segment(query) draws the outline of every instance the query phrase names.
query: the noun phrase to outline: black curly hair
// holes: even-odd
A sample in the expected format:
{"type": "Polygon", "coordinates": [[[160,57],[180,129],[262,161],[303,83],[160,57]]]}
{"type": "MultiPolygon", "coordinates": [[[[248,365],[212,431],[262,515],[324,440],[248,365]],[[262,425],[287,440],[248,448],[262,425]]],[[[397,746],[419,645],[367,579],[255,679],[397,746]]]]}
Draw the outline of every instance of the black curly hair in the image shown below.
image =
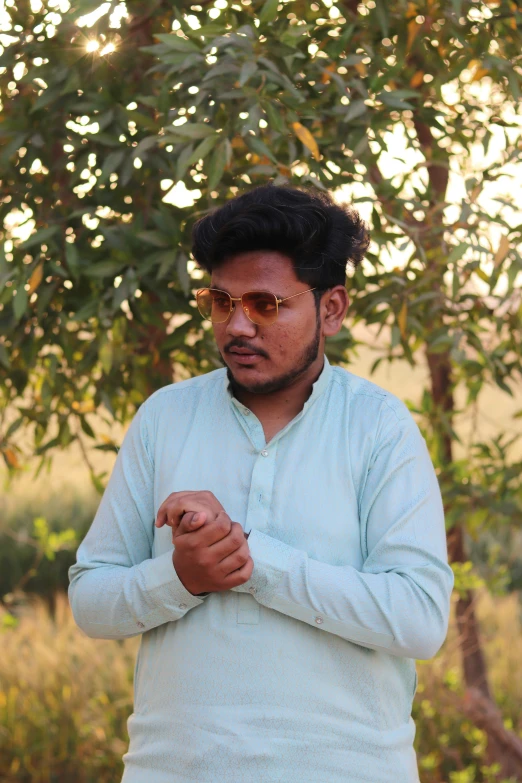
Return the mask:
{"type": "Polygon", "coordinates": [[[210,273],[222,263],[240,253],[256,250],[276,250],[292,260],[297,279],[318,289],[314,294],[318,305],[322,291],[346,282],[346,267],[349,262],[356,269],[364,257],[370,242],[369,228],[353,207],[337,204],[329,193],[318,189],[293,186],[277,186],[271,183],[254,188],[234,198],[196,221],[192,230],[192,255],[201,268],[210,273]]]}

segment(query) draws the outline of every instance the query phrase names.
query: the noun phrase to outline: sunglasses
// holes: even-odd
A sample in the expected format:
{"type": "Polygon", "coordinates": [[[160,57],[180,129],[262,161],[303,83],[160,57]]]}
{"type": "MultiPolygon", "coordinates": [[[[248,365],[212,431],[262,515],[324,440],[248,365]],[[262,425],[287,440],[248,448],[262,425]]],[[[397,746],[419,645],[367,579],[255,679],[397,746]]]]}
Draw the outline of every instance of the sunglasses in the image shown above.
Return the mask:
{"type": "Polygon", "coordinates": [[[264,326],[272,324],[277,320],[279,304],[307,292],[315,290],[315,288],[308,289],[283,299],[277,298],[274,293],[263,291],[250,291],[237,298],[232,297],[226,292],[212,288],[204,288],[196,291],[196,300],[199,311],[204,318],[209,320],[213,323],[223,323],[227,321],[231,314],[233,307],[233,302],[241,302],[245,314],[253,324],[264,326]]]}

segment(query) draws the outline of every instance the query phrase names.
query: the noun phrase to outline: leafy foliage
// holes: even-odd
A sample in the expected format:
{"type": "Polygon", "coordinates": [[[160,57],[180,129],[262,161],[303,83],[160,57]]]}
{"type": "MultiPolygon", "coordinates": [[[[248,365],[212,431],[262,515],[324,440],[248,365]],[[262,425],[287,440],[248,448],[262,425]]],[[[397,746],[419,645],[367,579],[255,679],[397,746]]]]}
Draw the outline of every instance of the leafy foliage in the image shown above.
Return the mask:
{"type": "MultiPolygon", "coordinates": [[[[193,375],[219,365],[208,330],[203,329],[189,292],[195,281],[187,269],[191,225],[197,217],[243,189],[268,179],[335,188],[368,181],[374,193],[351,201],[372,201],[373,247],[366,266],[351,279],[351,318],[391,329],[389,350],[375,361],[404,357],[413,364],[419,347],[449,359],[455,383],[466,383],[469,403],[490,380],[511,394],[508,381],[520,375],[521,311],[514,284],[522,265],[519,247],[521,225],[513,228],[502,214],[492,215],[479,201],[483,187],[519,158],[518,123],[506,119],[505,107],[520,100],[520,14],[511,2],[345,3],[236,3],[220,10],[208,3],[183,10],[169,2],[130,2],[125,22],[116,3],[105,4],[92,27],[79,26],[98,4],[78,2],[59,14],[51,0],[36,11],[24,1],[8,8],[12,29],[3,38],[0,84],[3,97],[1,215],[5,225],[1,274],[1,388],[5,405],[17,401],[18,416],[3,433],[3,455],[12,470],[22,457],[14,437],[19,426],[33,424],[35,452],[43,457],[79,438],[97,441],[87,415],[100,406],[123,423],[154,389],[172,380],[172,361],[193,375]],[[487,153],[495,129],[505,135],[502,157],[465,180],[467,192],[456,219],[450,219],[445,196],[450,164],[477,143],[487,153]],[[422,153],[414,169],[386,178],[384,153],[393,154],[393,128],[404,127],[408,148],[422,153]],[[200,191],[195,209],[165,203],[164,190],[177,181],[200,191]],[[392,246],[403,250],[404,268],[386,272],[380,254],[392,246]],[[33,233],[19,242],[11,221],[21,214],[33,233]],[[493,223],[503,232],[496,248],[490,237],[493,223]],[[489,91],[492,105],[485,108],[478,85],[489,91]],[[489,288],[479,295],[472,285],[479,279],[489,288]]],[[[331,349],[335,360],[347,357],[355,345],[347,329],[331,349]]],[[[449,426],[439,411],[431,425],[449,426]]],[[[504,212],[514,203],[508,194],[501,200],[504,212]]],[[[98,442],[97,448],[115,448],[115,444],[98,442]]]]}

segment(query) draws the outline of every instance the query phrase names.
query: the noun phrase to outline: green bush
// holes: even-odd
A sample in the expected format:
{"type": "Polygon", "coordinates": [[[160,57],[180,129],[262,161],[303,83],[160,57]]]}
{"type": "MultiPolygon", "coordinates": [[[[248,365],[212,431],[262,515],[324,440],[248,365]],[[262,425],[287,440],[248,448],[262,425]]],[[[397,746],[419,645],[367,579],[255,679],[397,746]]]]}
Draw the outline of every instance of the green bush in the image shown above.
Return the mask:
{"type": "Polygon", "coordinates": [[[54,492],[44,499],[32,495],[22,501],[18,500],[12,509],[6,508],[2,509],[0,525],[0,597],[9,595],[21,585],[25,592],[42,596],[47,600],[49,607],[53,610],[56,591],[66,591],[68,586],[68,569],[75,561],[77,547],[89,528],[101,498],[94,492],[84,497],[74,490],[54,492]],[[42,535],[54,538],[55,547],[48,547],[48,557],[42,550],[42,535]],[[74,539],[72,533],[66,536],[66,531],[74,531],[74,539]]]}

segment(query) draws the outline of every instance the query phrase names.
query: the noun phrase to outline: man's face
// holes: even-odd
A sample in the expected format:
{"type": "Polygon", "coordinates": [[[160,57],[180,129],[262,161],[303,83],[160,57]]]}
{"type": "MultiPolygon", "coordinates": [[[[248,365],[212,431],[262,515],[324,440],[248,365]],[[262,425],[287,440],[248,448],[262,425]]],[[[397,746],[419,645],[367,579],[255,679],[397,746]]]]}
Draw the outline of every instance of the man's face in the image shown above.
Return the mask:
{"type": "MultiPolygon", "coordinates": [[[[318,316],[313,293],[309,292],[280,304],[277,320],[269,326],[256,325],[249,320],[239,302],[233,303],[235,307],[227,323],[212,324],[218,349],[227,368],[229,377],[239,389],[251,393],[265,394],[280,390],[305,377],[309,373],[315,378],[322,365],[322,350],[324,343],[321,328],[321,320],[318,316]],[[235,353],[235,349],[249,349],[253,353],[248,355],[235,353]]],[[[239,254],[228,260],[212,273],[211,287],[226,291],[234,298],[250,291],[269,291],[282,299],[313,287],[298,280],[290,258],[276,251],[252,251],[239,254]]]]}

